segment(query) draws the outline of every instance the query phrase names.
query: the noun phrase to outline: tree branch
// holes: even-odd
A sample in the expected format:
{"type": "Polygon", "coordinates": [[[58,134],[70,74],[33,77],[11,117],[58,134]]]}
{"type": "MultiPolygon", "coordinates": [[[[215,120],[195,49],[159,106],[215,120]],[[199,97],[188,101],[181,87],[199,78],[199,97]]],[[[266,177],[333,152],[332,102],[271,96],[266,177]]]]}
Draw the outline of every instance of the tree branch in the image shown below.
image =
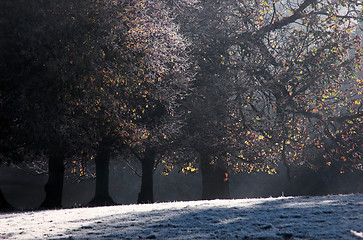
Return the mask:
{"type": "MultiPolygon", "coordinates": [[[[362,117],[363,116],[363,112],[362,112],[351,115],[347,115],[334,117],[329,117],[325,119],[328,121],[333,121],[342,122],[348,120],[352,120],[356,118],[362,117]]],[[[320,120],[323,120],[323,116],[317,113],[310,112],[305,110],[301,110],[299,111],[290,111],[291,113],[296,114],[301,114],[307,117],[316,118],[320,120]]]]}
{"type": "Polygon", "coordinates": [[[264,35],[268,32],[274,31],[275,30],[280,29],[285,26],[296,21],[296,20],[301,18],[305,16],[303,13],[304,10],[310,5],[318,1],[316,0],[306,0],[295,10],[294,10],[291,16],[287,17],[284,18],[279,21],[272,23],[274,24],[267,25],[261,28],[256,32],[253,34],[258,35],[264,35]]]}

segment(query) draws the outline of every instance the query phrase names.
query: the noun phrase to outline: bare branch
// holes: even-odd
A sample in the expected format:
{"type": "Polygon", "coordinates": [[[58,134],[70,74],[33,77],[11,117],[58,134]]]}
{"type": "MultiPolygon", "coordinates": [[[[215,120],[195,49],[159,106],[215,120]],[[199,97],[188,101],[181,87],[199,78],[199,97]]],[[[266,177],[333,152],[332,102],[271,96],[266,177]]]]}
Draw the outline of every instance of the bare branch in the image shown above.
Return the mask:
{"type": "Polygon", "coordinates": [[[279,21],[272,23],[274,24],[267,25],[261,28],[256,32],[255,31],[255,35],[260,35],[260,36],[264,35],[269,32],[279,29],[280,29],[285,26],[292,23],[301,18],[305,16],[303,13],[304,10],[310,5],[318,1],[316,0],[306,0],[295,10],[294,10],[291,16],[287,17],[284,18],[279,21]]]}

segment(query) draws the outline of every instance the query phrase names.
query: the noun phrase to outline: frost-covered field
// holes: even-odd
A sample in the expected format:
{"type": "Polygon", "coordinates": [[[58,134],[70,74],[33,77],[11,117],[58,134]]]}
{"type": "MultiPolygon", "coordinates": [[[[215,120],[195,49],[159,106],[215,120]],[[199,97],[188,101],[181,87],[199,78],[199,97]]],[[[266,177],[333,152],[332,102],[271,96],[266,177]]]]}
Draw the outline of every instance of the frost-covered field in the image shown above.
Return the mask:
{"type": "Polygon", "coordinates": [[[313,197],[290,197],[232,200],[221,200],[163,203],[153,204],[71,209],[44,211],[11,213],[0,214],[0,239],[275,239],[363,239],[363,195],[339,195],[337,196],[313,197]]]}

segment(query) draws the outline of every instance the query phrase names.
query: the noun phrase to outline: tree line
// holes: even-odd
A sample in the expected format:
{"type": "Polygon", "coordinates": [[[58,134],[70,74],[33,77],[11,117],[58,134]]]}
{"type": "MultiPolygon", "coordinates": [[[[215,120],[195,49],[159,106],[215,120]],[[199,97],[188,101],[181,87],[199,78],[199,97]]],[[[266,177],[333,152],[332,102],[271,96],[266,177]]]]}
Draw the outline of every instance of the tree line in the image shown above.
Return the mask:
{"type": "MultiPolygon", "coordinates": [[[[141,162],[142,177],[138,203],[153,202],[153,171],[158,166],[162,166],[166,175],[173,167],[186,171],[200,171],[202,178],[202,199],[229,198],[228,174],[261,171],[276,175],[279,162],[286,166],[289,178],[293,178],[301,167],[318,168],[324,166],[336,167],[341,172],[362,168],[362,100],[363,82],[359,75],[362,70],[362,37],[359,27],[362,20],[362,2],[349,0],[273,0],[224,1],[208,0],[169,0],[161,1],[131,0],[44,1],[7,0],[0,3],[1,21],[0,143],[0,163],[25,164],[34,168],[48,168],[48,181],[45,186],[46,197],[40,208],[61,208],[64,175],[71,169],[72,174],[80,176],[87,175],[85,165],[93,163],[95,167],[96,193],[89,205],[108,205],[114,203],[108,191],[109,162],[112,157],[141,162]]],[[[0,194],[1,208],[9,207],[4,197],[0,194]]]]}

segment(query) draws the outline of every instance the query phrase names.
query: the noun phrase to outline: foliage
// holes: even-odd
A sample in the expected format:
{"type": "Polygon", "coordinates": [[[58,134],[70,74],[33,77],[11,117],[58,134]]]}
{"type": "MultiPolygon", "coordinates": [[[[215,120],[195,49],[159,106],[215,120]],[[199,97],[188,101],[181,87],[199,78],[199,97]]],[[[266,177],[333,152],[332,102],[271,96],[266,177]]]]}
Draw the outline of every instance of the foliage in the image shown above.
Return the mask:
{"type": "Polygon", "coordinates": [[[358,1],[307,1],[203,1],[187,15],[189,20],[181,19],[183,32],[193,39],[193,54],[197,63],[196,69],[195,92],[188,100],[190,116],[189,122],[192,145],[208,149],[207,152],[213,156],[211,162],[221,159],[235,171],[265,171],[273,174],[277,163],[281,158],[286,166],[310,165],[318,155],[324,155],[330,163],[334,157],[340,165],[343,156],[332,156],[333,152],[343,154],[351,153],[350,164],[342,164],[351,167],[360,167],[361,151],[358,142],[362,113],[359,97],[362,87],[361,80],[354,74],[361,69],[361,36],[354,34],[361,11],[362,4],[358,1]],[[351,140],[343,142],[334,136],[341,131],[350,132],[351,140]]]}
{"type": "MultiPolygon", "coordinates": [[[[141,57],[134,64],[141,67],[138,72],[138,76],[141,80],[139,87],[142,94],[133,98],[138,104],[137,118],[134,122],[135,128],[131,139],[126,142],[132,153],[141,160],[145,159],[145,150],[151,149],[159,154],[159,160],[166,164],[165,158],[161,161],[161,156],[174,145],[173,142],[178,135],[183,124],[183,113],[180,107],[182,101],[188,89],[188,85],[193,76],[190,70],[190,64],[187,49],[190,45],[186,38],[179,33],[179,28],[174,22],[172,9],[168,7],[165,3],[158,1],[131,1],[122,14],[124,22],[128,28],[126,41],[128,46],[141,57]]],[[[156,158],[155,167],[159,161],[156,158]]]]}
{"type": "MultiPolygon", "coordinates": [[[[361,122],[362,112],[359,97],[363,85],[354,72],[362,71],[361,64],[362,53],[361,36],[354,34],[362,3],[353,1],[337,1],[333,4],[329,1],[305,1],[300,2],[286,1],[263,1],[257,6],[254,1],[241,2],[239,8],[234,10],[230,21],[235,25],[239,24],[241,30],[233,36],[237,41],[230,51],[230,66],[235,68],[239,75],[237,85],[244,89],[243,93],[236,91],[237,104],[232,104],[232,114],[242,118],[244,127],[254,131],[257,139],[262,140],[269,146],[259,151],[264,157],[274,159],[280,155],[287,166],[309,164],[316,156],[322,154],[330,161],[337,158],[331,154],[323,154],[326,152],[338,152],[337,148],[344,148],[345,154],[352,152],[350,167],[356,167],[361,158],[361,152],[354,141],[347,141],[343,146],[334,135],[339,132],[336,128],[346,128],[348,123],[355,125],[356,129],[347,130],[353,139],[361,122]]],[[[256,157],[260,154],[252,154],[256,157]]]]}
{"type": "Polygon", "coordinates": [[[40,1],[25,4],[21,0],[17,2],[4,1],[4,9],[12,9],[6,16],[3,33],[6,38],[2,43],[5,50],[2,85],[2,108],[4,125],[1,142],[5,152],[14,153],[10,148],[21,148],[20,157],[33,155],[28,151],[39,151],[32,161],[38,158],[39,154],[48,155],[42,150],[49,138],[57,138],[68,143],[68,156],[72,159],[69,164],[73,172],[83,176],[88,160],[93,159],[98,145],[103,141],[109,142],[110,151],[120,151],[123,145],[144,152],[145,144],[164,144],[171,141],[170,137],[178,133],[181,123],[180,111],[177,111],[191,77],[186,49],[190,45],[178,32],[178,27],[173,21],[171,11],[164,3],[156,1],[89,1],[85,2],[71,1],[57,1],[47,4],[40,1]],[[24,18],[14,20],[20,12],[24,18]],[[14,66],[24,68],[17,72],[14,66]],[[21,141],[16,144],[11,141],[21,141]]]}
{"type": "Polygon", "coordinates": [[[232,171],[277,173],[276,166],[280,160],[289,168],[303,166],[315,167],[335,165],[343,171],[353,168],[362,169],[362,79],[358,75],[362,70],[362,36],[357,28],[362,15],[362,2],[353,0],[277,0],[217,1],[213,0],[125,1],[31,1],[1,1],[1,35],[0,46],[2,50],[0,93],[0,161],[20,162],[26,160],[39,169],[53,147],[64,146],[72,172],[82,176],[86,174],[85,166],[89,160],[93,160],[99,145],[106,141],[110,152],[122,156],[125,146],[141,160],[148,147],[158,151],[158,160],[165,164],[166,173],[176,164],[183,164],[183,172],[197,172],[197,161],[203,154],[210,163],[226,166],[232,171]]]}

